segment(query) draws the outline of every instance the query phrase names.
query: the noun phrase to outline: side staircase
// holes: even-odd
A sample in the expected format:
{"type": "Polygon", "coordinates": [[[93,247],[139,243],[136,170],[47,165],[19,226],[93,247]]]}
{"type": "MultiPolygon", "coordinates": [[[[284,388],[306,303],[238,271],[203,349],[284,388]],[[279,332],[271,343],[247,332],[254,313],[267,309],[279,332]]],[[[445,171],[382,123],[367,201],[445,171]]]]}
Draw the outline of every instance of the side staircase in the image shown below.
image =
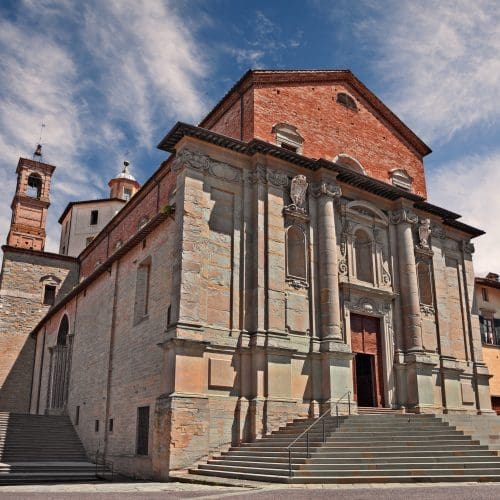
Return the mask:
{"type": "Polygon", "coordinates": [[[68,417],[62,416],[47,416],[9,413],[0,413],[0,484],[70,481],[85,481],[96,480],[96,472],[95,465],[89,462],[84,449],[68,417]]]}
{"type": "Polygon", "coordinates": [[[299,419],[275,432],[256,441],[233,448],[188,472],[192,474],[273,482],[306,483],[353,483],[483,481],[500,481],[500,455],[433,415],[417,415],[366,409],[356,415],[336,417],[327,416],[315,425],[307,435],[302,436],[289,450],[288,446],[306,429],[313,423],[313,419],[299,419]],[[309,454],[307,443],[309,439],[309,454]]]}

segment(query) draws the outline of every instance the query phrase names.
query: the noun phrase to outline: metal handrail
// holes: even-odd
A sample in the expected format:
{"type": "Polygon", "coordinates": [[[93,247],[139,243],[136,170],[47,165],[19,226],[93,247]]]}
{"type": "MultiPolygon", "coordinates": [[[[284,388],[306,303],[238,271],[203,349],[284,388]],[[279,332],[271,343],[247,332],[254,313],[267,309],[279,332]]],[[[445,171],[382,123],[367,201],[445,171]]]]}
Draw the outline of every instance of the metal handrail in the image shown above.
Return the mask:
{"type": "Polygon", "coordinates": [[[97,478],[106,479],[106,472],[109,471],[111,476],[111,480],[114,481],[114,464],[112,461],[106,460],[104,454],[97,452],[95,458],[96,471],[95,472],[97,478]],[[102,470],[102,476],[100,473],[102,470]]]}
{"type": "MultiPolygon", "coordinates": [[[[326,441],[325,424],[324,417],[330,413],[331,413],[331,406],[324,412],[308,427],[287,446],[289,462],[289,477],[293,477],[292,462],[292,447],[306,434],[306,454],[307,458],[310,458],[309,443],[309,433],[312,428],[322,420],[323,426],[322,428],[323,432],[323,443],[327,442],[326,441]]],[[[347,396],[348,406],[348,414],[351,415],[351,407],[350,396],[351,392],[350,390],[345,393],[334,403],[336,408],[336,428],[340,427],[339,426],[339,415],[338,406],[341,401],[347,396]]]]}

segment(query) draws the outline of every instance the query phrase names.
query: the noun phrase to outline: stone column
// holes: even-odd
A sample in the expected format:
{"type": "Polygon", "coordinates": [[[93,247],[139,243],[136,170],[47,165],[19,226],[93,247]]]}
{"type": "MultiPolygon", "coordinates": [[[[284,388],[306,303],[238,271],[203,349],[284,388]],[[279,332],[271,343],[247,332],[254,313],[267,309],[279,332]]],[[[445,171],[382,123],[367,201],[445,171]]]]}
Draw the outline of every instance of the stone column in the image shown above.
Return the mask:
{"type": "Polygon", "coordinates": [[[323,181],[311,187],[312,196],[318,197],[319,247],[320,289],[320,323],[322,340],[333,340],[339,342],[343,341],[342,333],[339,292],[337,246],[335,228],[334,198],[341,195],[341,188],[334,183],[323,181]]]}
{"type": "Polygon", "coordinates": [[[414,249],[414,243],[412,231],[412,225],[418,221],[418,217],[407,206],[392,212],[390,218],[391,223],[396,224],[397,228],[399,267],[401,298],[403,317],[405,346],[406,350],[415,351],[422,351],[422,340],[420,306],[417,277],[414,249]]]}

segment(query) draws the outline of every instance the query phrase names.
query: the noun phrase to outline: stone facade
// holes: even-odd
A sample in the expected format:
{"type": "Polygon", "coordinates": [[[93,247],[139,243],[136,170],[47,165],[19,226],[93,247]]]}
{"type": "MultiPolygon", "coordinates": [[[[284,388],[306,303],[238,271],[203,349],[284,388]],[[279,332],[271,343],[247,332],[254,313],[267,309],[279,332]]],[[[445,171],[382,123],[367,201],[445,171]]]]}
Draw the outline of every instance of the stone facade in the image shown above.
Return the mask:
{"type": "Polygon", "coordinates": [[[80,255],[80,283],[51,309],[33,333],[36,345],[30,410],[34,413],[68,412],[90,456],[102,451],[126,475],[167,479],[171,471],[186,468],[229,446],[264,435],[297,417],[314,416],[330,408],[344,412],[359,406],[405,407],[407,411],[466,415],[491,412],[488,372],[482,358],[477,311],[473,301],[472,238],[483,233],[458,221],[458,215],[426,202],[422,159],[429,149],[348,72],[249,72],[197,128],[178,123],[159,145],[173,154],[80,255]],[[389,173],[399,166],[414,180],[409,191],[392,185],[389,173]],[[349,93],[356,109],[348,108],[339,100],[338,93],[349,93]],[[301,154],[285,141],[293,134],[301,154]],[[342,164],[343,153],[357,162],[342,164]],[[282,135],[273,135],[278,123],[282,135]]]}
{"type": "Polygon", "coordinates": [[[29,402],[34,350],[34,340],[29,335],[34,326],[42,319],[50,308],[50,304],[44,304],[44,290],[46,283],[56,288],[55,301],[59,300],[69,292],[78,282],[78,263],[73,259],[54,254],[33,251],[3,246],[3,262],[0,285],[0,411],[7,411],[25,412],[29,411],[29,402]]]}

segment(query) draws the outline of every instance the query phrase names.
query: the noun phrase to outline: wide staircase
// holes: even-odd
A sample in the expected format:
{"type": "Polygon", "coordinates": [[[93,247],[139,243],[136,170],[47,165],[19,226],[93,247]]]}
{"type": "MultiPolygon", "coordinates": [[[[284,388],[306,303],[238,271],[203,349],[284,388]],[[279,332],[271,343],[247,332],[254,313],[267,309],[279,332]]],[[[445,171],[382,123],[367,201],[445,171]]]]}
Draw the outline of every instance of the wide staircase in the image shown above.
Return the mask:
{"type": "Polygon", "coordinates": [[[367,409],[356,415],[338,417],[327,416],[313,427],[308,436],[304,434],[290,449],[286,448],[315,421],[311,419],[298,420],[254,442],[235,447],[190,471],[192,474],[273,482],[312,483],[434,482],[465,481],[500,481],[500,455],[432,415],[417,415],[367,409]]]}
{"type": "Polygon", "coordinates": [[[69,481],[88,481],[96,479],[95,470],[95,465],[89,462],[83,447],[68,417],[62,416],[47,416],[9,413],[0,413],[0,484],[69,481]]]}

